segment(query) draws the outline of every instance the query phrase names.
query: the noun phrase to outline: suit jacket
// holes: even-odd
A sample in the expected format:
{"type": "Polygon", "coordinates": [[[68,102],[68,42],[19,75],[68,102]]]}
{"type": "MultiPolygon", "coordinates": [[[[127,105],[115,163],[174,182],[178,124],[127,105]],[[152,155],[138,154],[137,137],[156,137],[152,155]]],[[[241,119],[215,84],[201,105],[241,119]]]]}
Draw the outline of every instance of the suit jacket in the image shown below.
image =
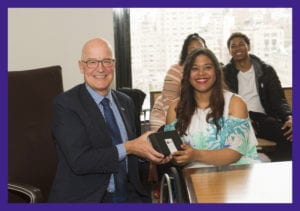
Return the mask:
{"type": "MultiPolygon", "coordinates": [[[[116,148],[112,143],[104,118],[98,107],[86,89],[85,84],[81,84],[62,94],[56,97],[54,104],[53,133],[56,143],[58,158],[57,172],[54,180],[49,198],[49,202],[100,202],[108,186],[111,174],[118,172],[118,153],[116,148]]],[[[149,201],[149,197],[141,184],[138,172],[138,158],[133,155],[127,156],[128,162],[128,179],[129,201],[149,201]]],[[[112,95],[118,107],[127,131],[128,139],[130,140],[136,137],[135,133],[134,114],[134,105],[131,99],[125,94],[112,90],[112,95]]]]}

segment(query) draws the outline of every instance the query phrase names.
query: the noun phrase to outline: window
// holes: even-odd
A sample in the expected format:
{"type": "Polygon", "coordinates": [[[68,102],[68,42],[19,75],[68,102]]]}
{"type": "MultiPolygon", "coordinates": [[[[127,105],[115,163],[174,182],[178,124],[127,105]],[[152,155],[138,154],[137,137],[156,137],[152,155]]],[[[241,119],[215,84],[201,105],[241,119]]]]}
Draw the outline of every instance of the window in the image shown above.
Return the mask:
{"type": "Polygon", "coordinates": [[[265,46],[268,46],[269,42],[269,40],[265,40],[265,46]]]}
{"type": "Polygon", "coordinates": [[[130,13],[130,35],[131,55],[132,87],[140,89],[147,93],[147,97],[144,104],[144,108],[150,108],[150,102],[149,91],[159,91],[162,89],[164,77],[168,68],[173,64],[177,63],[183,42],[188,34],[196,32],[206,40],[208,47],[214,51],[220,62],[226,64],[231,57],[229,55],[226,42],[231,33],[239,31],[248,35],[251,42],[251,52],[274,67],[284,87],[292,87],[292,8],[144,8],[129,9],[130,13]],[[272,51],[269,49],[271,43],[272,51]]]}

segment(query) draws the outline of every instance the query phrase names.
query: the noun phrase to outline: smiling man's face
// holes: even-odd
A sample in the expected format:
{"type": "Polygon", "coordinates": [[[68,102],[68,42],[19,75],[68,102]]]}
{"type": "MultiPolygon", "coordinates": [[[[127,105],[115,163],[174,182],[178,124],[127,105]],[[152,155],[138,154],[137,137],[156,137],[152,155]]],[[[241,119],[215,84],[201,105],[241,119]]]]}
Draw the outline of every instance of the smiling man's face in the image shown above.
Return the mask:
{"type": "Polygon", "coordinates": [[[107,95],[109,88],[114,77],[114,64],[108,67],[103,65],[103,63],[97,61],[109,60],[113,59],[112,51],[108,43],[101,39],[94,39],[87,42],[83,48],[81,61],[79,61],[79,65],[81,73],[84,74],[84,79],[87,84],[98,93],[103,96],[107,95]],[[98,64],[95,68],[90,68],[86,62],[98,62],[98,64]]]}

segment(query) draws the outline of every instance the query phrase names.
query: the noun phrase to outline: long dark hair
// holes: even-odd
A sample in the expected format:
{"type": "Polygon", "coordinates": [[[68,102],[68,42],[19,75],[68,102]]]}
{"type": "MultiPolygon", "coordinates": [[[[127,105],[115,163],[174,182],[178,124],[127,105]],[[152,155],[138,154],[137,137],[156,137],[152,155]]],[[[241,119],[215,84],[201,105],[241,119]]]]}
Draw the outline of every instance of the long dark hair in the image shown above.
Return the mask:
{"type": "Polygon", "coordinates": [[[194,87],[189,83],[191,69],[194,64],[196,58],[200,55],[204,55],[210,58],[213,64],[215,71],[216,79],[213,85],[211,95],[209,99],[209,107],[211,108],[211,112],[207,115],[206,119],[207,123],[211,117],[213,122],[217,128],[216,137],[221,127],[218,120],[222,118],[224,110],[224,105],[225,103],[223,91],[225,87],[223,79],[222,71],[219,63],[215,55],[210,49],[197,49],[190,54],[186,61],[183,73],[183,78],[181,82],[181,90],[180,99],[177,106],[176,111],[177,122],[175,126],[176,129],[181,136],[184,135],[191,121],[192,116],[197,108],[197,104],[194,95],[194,87]]]}
{"type": "Polygon", "coordinates": [[[206,43],[206,41],[201,36],[200,37],[198,33],[195,33],[188,35],[186,39],[185,38],[184,42],[181,52],[180,56],[179,65],[183,65],[188,55],[188,47],[192,41],[196,40],[201,42],[204,46],[206,48],[207,48],[206,43]]]}

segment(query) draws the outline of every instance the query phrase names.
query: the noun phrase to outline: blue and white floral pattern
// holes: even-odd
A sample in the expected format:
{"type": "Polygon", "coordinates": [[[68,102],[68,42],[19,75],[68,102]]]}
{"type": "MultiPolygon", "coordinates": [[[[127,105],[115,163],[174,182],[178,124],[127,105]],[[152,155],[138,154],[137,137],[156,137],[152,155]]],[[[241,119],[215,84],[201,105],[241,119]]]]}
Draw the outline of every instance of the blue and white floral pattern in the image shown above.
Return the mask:
{"type": "MultiPolygon", "coordinates": [[[[187,135],[183,136],[182,139],[185,142],[189,144],[194,148],[199,149],[209,150],[213,150],[225,148],[229,148],[234,150],[238,152],[242,155],[241,159],[233,164],[248,164],[260,162],[257,153],[256,147],[257,141],[252,127],[249,118],[244,119],[238,118],[232,116],[228,116],[228,110],[229,102],[233,93],[229,92],[225,92],[225,104],[224,113],[223,118],[218,121],[221,127],[221,129],[216,136],[217,129],[214,123],[210,119],[207,123],[206,119],[206,115],[210,112],[210,109],[197,109],[194,114],[191,121],[192,123],[186,132],[187,135]]],[[[164,129],[166,131],[175,130],[175,126],[177,119],[171,123],[166,125],[164,129]]]]}

